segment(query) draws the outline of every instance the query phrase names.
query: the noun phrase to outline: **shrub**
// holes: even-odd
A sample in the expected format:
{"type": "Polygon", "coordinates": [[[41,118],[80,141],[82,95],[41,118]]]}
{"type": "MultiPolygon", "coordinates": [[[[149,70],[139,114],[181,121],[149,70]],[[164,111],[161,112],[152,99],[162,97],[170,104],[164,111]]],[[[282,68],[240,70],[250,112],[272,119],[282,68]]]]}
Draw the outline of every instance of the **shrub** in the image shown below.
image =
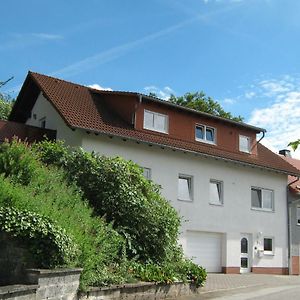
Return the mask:
{"type": "Polygon", "coordinates": [[[112,222],[115,229],[126,237],[127,243],[127,252],[132,257],[138,256],[139,260],[144,261],[153,261],[159,263],[164,261],[177,244],[177,240],[180,223],[180,219],[174,208],[160,195],[159,187],[152,182],[144,178],[141,168],[131,161],[127,161],[119,157],[114,158],[110,158],[93,153],[89,153],[79,149],[71,151],[66,149],[62,143],[53,144],[52,142],[46,141],[35,145],[36,151],[45,163],[52,163],[65,168],[70,183],[74,181],[81,190],[95,210],[96,214],[105,218],[108,222],[112,222]]]}
{"type": "Polygon", "coordinates": [[[38,267],[51,268],[59,266],[69,265],[75,258],[78,253],[78,248],[72,239],[66,234],[65,230],[52,221],[48,218],[25,210],[21,211],[11,207],[0,207],[0,225],[1,231],[5,232],[12,236],[23,240],[28,247],[33,260],[38,267]]]}
{"type": "MultiPolygon", "coordinates": [[[[47,218],[50,221],[64,229],[67,236],[72,237],[73,242],[78,246],[78,255],[68,262],[68,266],[78,266],[84,268],[81,278],[81,286],[114,283],[123,282],[118,273],[117,265],[121,263],[122,258],[121,254],[124,246],[124,239],[111,227],[113,226],[92,215],[92,210],[86,201],[82,200],[82,196],[77,190],[75,185],[65,183],[65,176],[64,172],[52,166],[46,167],[39,162],[35,154],[30,147],[17,141],[13,141],[11,144],[5,143],[0,145],[0,161],[10,161],[16,159],[15,164],[0,164],[0,172],[2,175],[0,178],[0,207],[11,207],[21,211],[27,210],[47,218]],[[31,171],[26,173],[26,169],[31,171]],[[18,174],[23,174],[21,178],[18,174]]],[[[58,266],[58,260],[53,260],[49,257],[48,266],[58,266]]],[[[42,257],[37,260],[42,261],[42,257]]],[[[66,265],[63,261],[61,265],[66,265]]]]}

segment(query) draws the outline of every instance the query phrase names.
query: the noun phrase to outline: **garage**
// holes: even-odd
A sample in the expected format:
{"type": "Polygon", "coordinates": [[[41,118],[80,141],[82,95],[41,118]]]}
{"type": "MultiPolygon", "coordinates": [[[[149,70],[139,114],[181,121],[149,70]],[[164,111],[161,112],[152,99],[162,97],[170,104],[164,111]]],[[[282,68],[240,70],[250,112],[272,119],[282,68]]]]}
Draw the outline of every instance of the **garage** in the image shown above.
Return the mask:
{"type": "Polygon", "coordinates": [[[186,255],[190,258],[192,258],[194,262],[206,268],[207,272],[221,272],[222,267],[221,260],[221,252],[222,238],[222,234],[216,233],[203,232],[193,231],[187,231],[186,238],[186,255]]]}

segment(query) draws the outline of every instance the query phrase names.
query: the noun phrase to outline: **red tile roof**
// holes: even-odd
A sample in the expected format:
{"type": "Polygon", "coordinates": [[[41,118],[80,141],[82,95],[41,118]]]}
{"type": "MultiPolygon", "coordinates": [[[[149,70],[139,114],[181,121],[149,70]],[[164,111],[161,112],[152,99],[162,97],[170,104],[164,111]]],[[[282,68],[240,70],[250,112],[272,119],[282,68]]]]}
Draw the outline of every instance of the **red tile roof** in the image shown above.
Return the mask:
{"type": "MultiPolygon", "coordinates": [[[[103,101],[101,103],[101,95],[110,94],[119,94],[122,101],[122,95],[132,95],[141,96],[137,93],[124,92],[100,91],[80,85],[36,73],[29,72],[21,91],[17,99],[16,104],[10,116],[11,120],[26,122],[25,110],[31,111],[33,104],[32,99],[32,95],[26,99],[26,94],[35,89],[34,95],[37,95],[37,89],[32,87],[32,81],[51,103],[70,128],[80,128],[88,131],[112,135],[147,143],[156,144],[162,146],[203,155],[263,168],[292,175],[300,175],[300,171],[289,164],[262,145],[258,143],[258,155],[251,155],[243,153],[236,153],[222,150],[210,145],[196,142],[189,142],[174,138],[163,134],[140,131],[125,123],[113,112],[108,110],[103,101]],[[29,108],[26,102],[30,102],[29,108]]],[[[260,132],[265,130],[249,125],[217,117],[224,122],[235,123],[233,124],[260,132]]],[[[165,105],[170,105],[166,101],[158,100],[165,105]]],[[[176,109],[185,110],[183,107],[176,106],[176,109]]],[[[152,99],[148,97],[148,100],[159,101],[156,99],[152,99]]]]}
{"type": "Polygon", "coordinates": [[[10,121],[0,120],[0,142],[2,142],[6,140],[6,139],[11,140],[16,137],[22,140],[25,140],[31,143],[31,142],[43,140],[46,135],[49,139],[55,139],[56,135],[56,132],[52,130],[39,128],[27,125],[20,123],[10,121]]]}

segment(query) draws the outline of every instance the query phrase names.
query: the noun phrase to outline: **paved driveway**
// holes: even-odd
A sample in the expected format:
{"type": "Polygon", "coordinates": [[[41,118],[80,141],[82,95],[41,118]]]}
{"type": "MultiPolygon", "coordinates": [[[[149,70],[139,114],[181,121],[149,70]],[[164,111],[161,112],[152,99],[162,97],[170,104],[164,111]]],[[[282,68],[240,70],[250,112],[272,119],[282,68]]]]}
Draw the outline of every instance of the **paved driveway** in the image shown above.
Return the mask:
{"type": "Polygon", "coordinates": [[[179,298],[181,300],[211,299],[228,300],[265,299],[271,300],[288,299],[294,299],[292,300],[300,299],[300,276],[267,275],[253,274],[245,274],[241,275],[235,274],[208,274],[207,282],[198,295],[179,298]]]}

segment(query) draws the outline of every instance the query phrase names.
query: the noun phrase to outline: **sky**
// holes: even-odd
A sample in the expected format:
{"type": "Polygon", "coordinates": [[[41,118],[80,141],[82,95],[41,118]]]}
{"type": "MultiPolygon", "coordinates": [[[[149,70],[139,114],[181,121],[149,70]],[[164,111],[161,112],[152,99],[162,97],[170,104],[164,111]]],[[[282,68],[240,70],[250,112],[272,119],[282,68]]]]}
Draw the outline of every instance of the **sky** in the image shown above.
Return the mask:
{"type": "MultiPolygon", "coordinates": [[[[288,143],[300,137],[300,0],[113,0],[48,0],[11,0],[1,2],[0,35],[0,82],[14,76],[0,91],[16,97],[29,70],[74,82],[103,89],[134,91],[144,93],[155,92],[161,99],[167,99],[172,94],[179,96],[187,92],[203,91],[218,102],[234,115],[244,116],[244,122],[267,129],[267,134],[261,142],[274,151],[286,148],[288,143]]],[[[291,155],[300,159],[300,149],[291,155]]]]}

